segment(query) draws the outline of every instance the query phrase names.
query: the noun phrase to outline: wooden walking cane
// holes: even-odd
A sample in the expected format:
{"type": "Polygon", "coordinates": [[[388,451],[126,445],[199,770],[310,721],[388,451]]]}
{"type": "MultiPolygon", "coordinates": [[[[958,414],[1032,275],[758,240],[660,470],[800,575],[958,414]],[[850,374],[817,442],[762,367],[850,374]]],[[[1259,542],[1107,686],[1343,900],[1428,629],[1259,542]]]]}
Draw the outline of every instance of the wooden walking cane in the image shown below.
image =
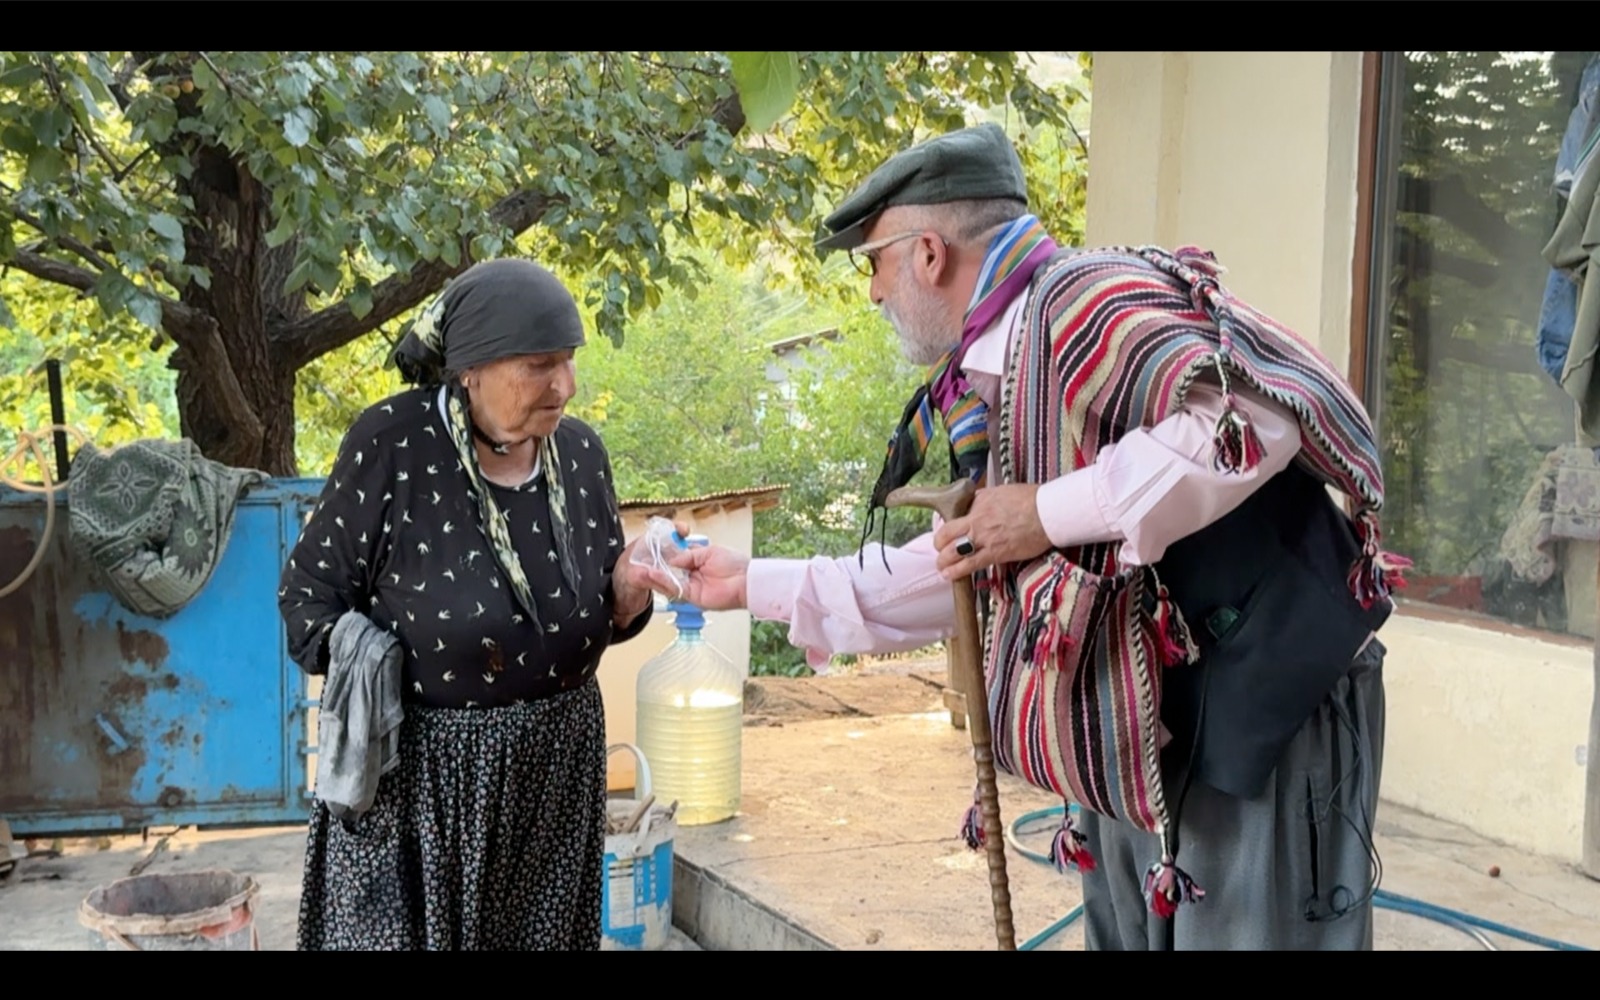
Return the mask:
{"type": "MultiPolygon", "coordinates": [[[[968,728],[973,746],[979,787],[980,809],[990,877],[996,934],[1000,950],[1016,951],[1005,854],[1005,841],[1001,824],[988,703],[988,694],[981,663],[982,644],[978,634],[975,593],[971,577],[961,577],[954,582],[955,595],[957,654],[962,675],[958,687],[967,696],[968,728]]],[[[934,510],[947,522],[966,516],[977,489],[971,480],[964,478],[942,487],[903,487],[889,493],[884,504],[888,508],[911,506],[934,510]]]]}

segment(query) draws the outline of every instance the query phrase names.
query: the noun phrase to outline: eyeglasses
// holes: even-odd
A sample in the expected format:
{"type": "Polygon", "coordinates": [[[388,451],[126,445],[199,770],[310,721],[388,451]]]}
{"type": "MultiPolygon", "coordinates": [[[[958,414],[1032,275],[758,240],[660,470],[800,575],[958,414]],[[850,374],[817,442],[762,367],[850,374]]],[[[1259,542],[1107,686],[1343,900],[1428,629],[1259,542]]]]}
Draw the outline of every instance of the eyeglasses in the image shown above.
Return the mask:
{"type": "MultiPolygon", "coordinates": [[[[924,235],[928,230],[920,230],[903,233],[859,246],[849,251],[849,258],[856,269],[866,277],[875,277],[878,263],[876,252],[894,243],[924,235]]],[[[951,246],[948,240],[941,236],[939,238],[946,247],[951,246]]]]}

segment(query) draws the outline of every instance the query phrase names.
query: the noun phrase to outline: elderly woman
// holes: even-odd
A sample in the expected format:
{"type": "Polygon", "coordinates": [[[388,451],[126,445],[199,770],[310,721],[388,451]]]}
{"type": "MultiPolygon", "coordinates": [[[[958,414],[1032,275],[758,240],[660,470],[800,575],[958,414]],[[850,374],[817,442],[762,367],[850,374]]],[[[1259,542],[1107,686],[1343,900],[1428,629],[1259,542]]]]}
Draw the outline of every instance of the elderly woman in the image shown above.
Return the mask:
{"type": "Polygon", "coordinates": [[[282,574],[280,600],[292,657],[311,674],[366,656],[366,680],[341,678],[341,691],[365,692],[366,725],[380,742],[383,771],[370,770],[376,793],[355,804],[323,801],[321,767],[308,835],[297,945],[299,949],[570,950],[599,948],[606,786],[605,718],[595,672],[606,646],[636,636],[650,616],[651,591],[627,557],[607,453],[594,430],[563,412],[575,390],[574,351],[586,339],[574,299],[549,272],[528,261],[506,259],[477,264],[454,281],[422,314],[395,354],[397,365],[414,388],[369,407],[348,430],[324,491],[282,574]],[[390,657],[389,703],[375,660],[390,657]]]}

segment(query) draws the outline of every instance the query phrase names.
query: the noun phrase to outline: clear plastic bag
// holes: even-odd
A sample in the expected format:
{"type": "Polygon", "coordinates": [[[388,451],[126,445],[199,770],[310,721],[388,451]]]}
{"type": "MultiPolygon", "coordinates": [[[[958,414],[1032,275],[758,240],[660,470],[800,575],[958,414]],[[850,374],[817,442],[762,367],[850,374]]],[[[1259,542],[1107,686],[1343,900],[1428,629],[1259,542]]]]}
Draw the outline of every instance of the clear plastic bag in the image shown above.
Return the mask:
{"type": "Polygon", "coordinates": [[[689,542],[678,534],[672,522],[664,517],[652,516],[647,523],[644,537],[631,553],[630,562],[638,566],[656,568],[671,576],[679,587],[677,597],[682,598],[684,588],[688,581],[688,571],[670,564],[668,557],[673,551],[686,548],[689,542]]]}

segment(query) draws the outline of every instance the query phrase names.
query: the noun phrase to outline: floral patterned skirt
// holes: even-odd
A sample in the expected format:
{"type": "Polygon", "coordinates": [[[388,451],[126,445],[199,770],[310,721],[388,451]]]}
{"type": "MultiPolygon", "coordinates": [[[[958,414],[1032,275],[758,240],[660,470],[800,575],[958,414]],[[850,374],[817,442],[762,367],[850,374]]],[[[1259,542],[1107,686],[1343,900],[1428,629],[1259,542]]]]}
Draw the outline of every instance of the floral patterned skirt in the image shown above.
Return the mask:
{"type": "Polygon", "coordinates": [[[492,709],[441,709],[407,705],[397,765],[381,779],[373,806],[347,828],[319,802],[313,802],[303,876],[297,947],[301,950],[597,950],[600,946],[606,783],[604,710],[597,681],[532,703],[492,709]]]}

